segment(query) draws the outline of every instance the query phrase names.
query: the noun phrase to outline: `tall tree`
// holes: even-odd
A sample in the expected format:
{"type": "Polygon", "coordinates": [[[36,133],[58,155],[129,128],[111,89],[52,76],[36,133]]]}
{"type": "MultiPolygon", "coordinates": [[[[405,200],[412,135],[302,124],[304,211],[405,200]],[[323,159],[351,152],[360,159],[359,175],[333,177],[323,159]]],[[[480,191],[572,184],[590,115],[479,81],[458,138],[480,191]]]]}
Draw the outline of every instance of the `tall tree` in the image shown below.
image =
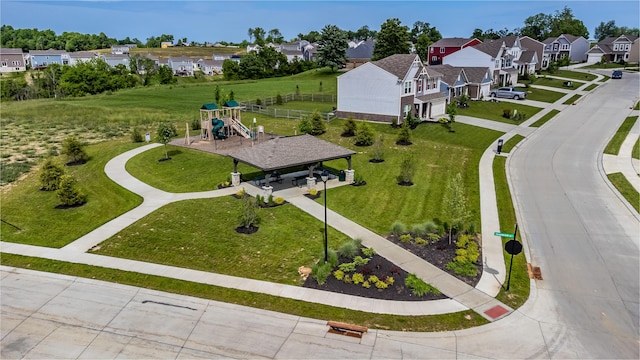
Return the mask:
{"type": "Polygon", "coordinates": [[[249,37],[249,43],[251,43],[253,38],[254,30],[253,28],[249,28],[247,33],[249,37]]]}
{"type": "Polygon", "coordinates": [[[589,33],[586,27],[582,21],[574,18],[572,10],[566,6],[561,10],[556,10],[551,22],[551,27],[550,36],[555,37],[564,34],[570,34],[576,36],[581,36],[587,39],[589,38],[589,33]]]}
{"type": "Polygon", "coordinates": [[[460,229],[464,226],[464,222],[470,217],[470,213],[467,208],[467,199],[465,192],[463,180],[461,174],[457,173],[453,180],[448,183],[443,202],[445,217],[450,222],[449,227],[449,244],[451,244],[452,238],[452,228],[460,229]]]}
{"type": "Polygon", "coordinates": [[[318,48],[317,53],[318,63],[322,66],[329,66],[333,72],[335,71],[345,64],[347,60],[346,50],[348,47],[348,43],[346,33],[334,25],[326,25],[322,30],[320,38],[318,42],[318,48]]]}
{"type": "Polygon", "coordinates": [[[278,43],[282,43],[284,39],[282,35],[279,30],[280,29],[274,28],[276,29],[270,29],[268,33],[267,42],[278,43]]]}
{"type": "Polygon", "coordinates": [[[619,36],[623,34],[639,36],[640,34],[640,30],[637,28],[631,28],[624,26],[620,27],[616,26],[615,21],[611,20],[606,23],[602,22],[595,28],[594,35],[597,40],[601,41],[607,37],[615,37],[619,36]]]}
{"type": "Polygon", "coordinates": [[[525,26],[520,29],[520,34],[537,40],[542,41],[548,38],[551,32],[551,28],[552,16],[548,14],[540,13],[526,18],[524,22],[525,26]]]}
{"type": "Polygon", "coordinates": [[[383,23],[377,37],[373,53],[372,60],[377,60],[396,54],[408,54],[410,50],[409,35],[408,27],[401,25],[401,21],[397,18],[392,18],[383,23]]]}
{"type": "Polygon", "coordinates": [[[265,41],[265,35],[266,33],[264,29],[260,27],[257,27],[253,29],[253,34],[255,39],[255,43],[261,46],[264,45],[265,41]]]}
{"type": "Polygon", "coordinates": [[[442,37],[441,33],[437,30],[435,26],[433,27],[428,23],[420,21],[416,21],[413,25],[410,34],[410,41],[414,43],[414,44],[418,42],[421,35],[426,35],[431,43],[435,42],[441,39],[442,37]]]}

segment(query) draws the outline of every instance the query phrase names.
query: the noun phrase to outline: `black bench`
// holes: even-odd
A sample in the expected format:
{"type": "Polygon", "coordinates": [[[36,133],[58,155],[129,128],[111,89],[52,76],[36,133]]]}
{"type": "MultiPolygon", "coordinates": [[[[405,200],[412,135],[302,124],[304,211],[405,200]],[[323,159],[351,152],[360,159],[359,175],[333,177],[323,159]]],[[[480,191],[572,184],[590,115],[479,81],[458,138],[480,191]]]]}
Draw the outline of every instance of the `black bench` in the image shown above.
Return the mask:
{"type": "Polygon", "coordinates": [[[306,185],[306,180],[307,176],[298,176],[294,178],[292,178],[292,185],[300,187],[306,185]]]}

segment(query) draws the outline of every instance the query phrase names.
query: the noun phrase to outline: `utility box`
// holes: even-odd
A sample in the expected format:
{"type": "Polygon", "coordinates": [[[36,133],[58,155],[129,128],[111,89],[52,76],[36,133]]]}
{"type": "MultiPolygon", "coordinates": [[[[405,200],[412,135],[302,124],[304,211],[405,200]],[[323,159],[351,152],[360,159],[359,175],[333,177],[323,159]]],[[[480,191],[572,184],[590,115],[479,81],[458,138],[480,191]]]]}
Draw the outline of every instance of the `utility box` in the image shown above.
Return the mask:
{"type": "Polygon", "coordinates": [[[346,175],[344,170],[340,170],[339,173],[338,178],[340,182],[342,182],[346,181],[346,175]]]}

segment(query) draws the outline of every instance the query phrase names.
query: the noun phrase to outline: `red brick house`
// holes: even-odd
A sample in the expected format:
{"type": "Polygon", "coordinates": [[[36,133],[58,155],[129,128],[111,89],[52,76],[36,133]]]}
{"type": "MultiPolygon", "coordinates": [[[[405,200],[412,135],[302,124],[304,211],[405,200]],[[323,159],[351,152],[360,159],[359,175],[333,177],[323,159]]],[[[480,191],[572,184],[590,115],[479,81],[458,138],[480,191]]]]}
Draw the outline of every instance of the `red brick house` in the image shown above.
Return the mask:
{"type": "Polygon", "coordinates": [[[443,63],[443,59],[444,57],[453,53],[466,47],[474,46],[479,44],[483,42],[475,38],[443,38],[429,46],[429,57],[428,61],[429,65],[439,65],[443,63]]]}

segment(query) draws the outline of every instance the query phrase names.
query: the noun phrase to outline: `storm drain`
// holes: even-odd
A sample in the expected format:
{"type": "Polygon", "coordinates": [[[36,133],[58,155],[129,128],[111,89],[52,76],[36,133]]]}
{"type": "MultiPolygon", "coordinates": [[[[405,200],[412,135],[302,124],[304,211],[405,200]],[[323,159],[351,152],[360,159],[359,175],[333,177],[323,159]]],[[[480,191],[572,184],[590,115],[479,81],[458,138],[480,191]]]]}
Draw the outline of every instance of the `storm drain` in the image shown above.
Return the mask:
{"type": "Polygon", "coordinates": [[[529,263],[527,263],[527,267],[529,278],[539,280],[543,280],[541,273],[541,271],[539,267],[533,266],[529,263]]]}

